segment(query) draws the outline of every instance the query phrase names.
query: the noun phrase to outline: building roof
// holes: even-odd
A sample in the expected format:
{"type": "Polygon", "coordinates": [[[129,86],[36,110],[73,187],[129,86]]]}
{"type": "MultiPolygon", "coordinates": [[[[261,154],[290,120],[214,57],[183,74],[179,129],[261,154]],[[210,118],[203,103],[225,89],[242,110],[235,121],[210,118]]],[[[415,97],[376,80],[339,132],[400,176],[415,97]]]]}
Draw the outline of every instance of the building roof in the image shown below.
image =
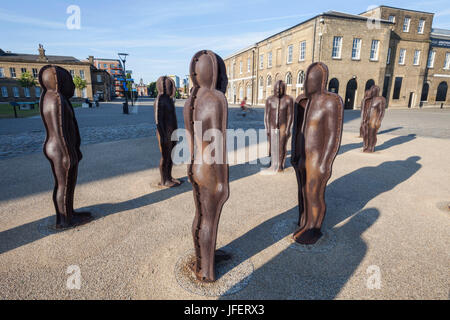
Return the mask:
{"type": "Polygon", "coordinates": [[[374,10],[380,8],[388,8],[393,9],[406,11],[413,12],[417,12],[421,13],[430,14],[434,15],[434,13],[422,11],[415,10],[402,8],[389,6],[384,5],[380,5],[380,6],[375,7],[371,9],[365,11],[359,14],[363,14],[374,10]]]}
{"type": "Polygon", "coordinates": [[[443,38],[450,39],[450,31],[449,29],[433,28],[432,27],[431,36],[431,37],[438,38],[443,38]]]}
{"type": "MultiPolygon", "coordinates": [[[[29,62],[43,62],[39,60],[39,55],[35,54],[28,54],[18,53],[4,52],[3,49],[0,53],[0,61],[6,61],[29,62]]],[[[46,55],[46,57],[50,63],[83,63],[74,57],[70,56],[62,56],[46,55]]]]}

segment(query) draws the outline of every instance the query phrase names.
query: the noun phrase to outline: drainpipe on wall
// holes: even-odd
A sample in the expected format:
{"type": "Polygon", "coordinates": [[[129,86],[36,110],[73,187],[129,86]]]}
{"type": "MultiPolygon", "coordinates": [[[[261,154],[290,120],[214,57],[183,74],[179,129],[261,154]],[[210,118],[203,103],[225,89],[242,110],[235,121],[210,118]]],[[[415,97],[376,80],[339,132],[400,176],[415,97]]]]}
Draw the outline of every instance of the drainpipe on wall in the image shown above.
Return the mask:
{"type": "Polygon", "coordinates": [[[315,62],[314,55],[315,57],[315,53],[316,37],[316,32],[317,18],[316,18],[314,23],[314,27],[313,44],[312,61],[313,64],[315,62]]]}

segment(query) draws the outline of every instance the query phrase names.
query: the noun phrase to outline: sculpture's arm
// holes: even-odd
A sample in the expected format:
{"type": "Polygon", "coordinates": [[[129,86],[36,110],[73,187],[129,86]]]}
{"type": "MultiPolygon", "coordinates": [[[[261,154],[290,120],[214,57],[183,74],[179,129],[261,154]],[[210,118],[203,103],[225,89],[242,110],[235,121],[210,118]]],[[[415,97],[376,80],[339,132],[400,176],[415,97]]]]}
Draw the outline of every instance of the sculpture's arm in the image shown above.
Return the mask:
{"type": "Polygon", "coordinates": [[[265,108],[264,122],[266,131],[267,136],[268,135],[270,134],[269,119],[269,99],[266,99],[265,108]]]}
{"type": "Polygon", "coordinates": [[[292,98],[290,98],[287,112],[287,121],[286,130],[287,128],[286,136],[289,137],[290,137],[293,123],[294,113],[294,102],[292,98]]]}
{"type": "Polygon", "coordinates": [[[158,100],[155,104],[157,120],[157,127],[161,140],[165,143],[167,143],[169,138],[167,134],[167,125],[164,120],[164,112],[161,107],[161,102],[160,104],[158,100]]]}
{"type": "MultiPolygon", "coordinates": [[[[327,172],[332,168],[329,168],[334,160],[335,156],[336,156],[340,146],[342,133],[343,119],[343,107],[338,103],[334,103],[326,108],[330,109],[329,110],[323,125],[324,130],[329,132],[329,136],[326,138],[326,142],[324,148],[320,166],[320,170],[323,174],[327,172]]],[[[336,100],[342,101],[340,98],[336,100]]]]}

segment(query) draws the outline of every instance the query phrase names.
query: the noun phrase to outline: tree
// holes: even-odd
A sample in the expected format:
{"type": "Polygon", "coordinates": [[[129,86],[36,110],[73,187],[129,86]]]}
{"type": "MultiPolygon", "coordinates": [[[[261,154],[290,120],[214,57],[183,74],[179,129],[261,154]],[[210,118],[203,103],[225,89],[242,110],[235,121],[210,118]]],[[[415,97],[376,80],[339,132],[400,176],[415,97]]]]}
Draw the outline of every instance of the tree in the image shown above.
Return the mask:
{"type": "Polygon", "coordinates": [[[21,87],[25,88],[29,88],[34,86],[37,84],[36,81],[32,75],[28,72],[24,72],[18,80],[21,87]]]}
{"type": "Polygon", "coordinates": [[[157,97],[157,95],[156,82],[151,82],[148,86],[148,92],[149,96],[153,98],[157,97]]]}
{"type": "Polygon", "coordinates": [[[74,84],[76,89],[80,90],[80,91],[86,88],[87,85],[86,80],[81,79],[81,77],[79,76],[74,76],[73,79],[74,84]]]}

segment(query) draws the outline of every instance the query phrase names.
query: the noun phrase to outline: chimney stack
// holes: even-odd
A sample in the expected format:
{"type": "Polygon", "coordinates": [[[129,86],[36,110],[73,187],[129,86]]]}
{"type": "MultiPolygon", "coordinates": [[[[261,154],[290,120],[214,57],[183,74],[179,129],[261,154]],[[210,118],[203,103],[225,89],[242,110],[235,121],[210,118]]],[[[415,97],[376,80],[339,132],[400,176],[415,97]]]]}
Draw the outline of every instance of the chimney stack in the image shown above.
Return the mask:
{"type": "Polygon", "coordinates": [[[88,59],[90,64],[93,65],[94,65],[94,56],[89,56],[88,59]]]}

